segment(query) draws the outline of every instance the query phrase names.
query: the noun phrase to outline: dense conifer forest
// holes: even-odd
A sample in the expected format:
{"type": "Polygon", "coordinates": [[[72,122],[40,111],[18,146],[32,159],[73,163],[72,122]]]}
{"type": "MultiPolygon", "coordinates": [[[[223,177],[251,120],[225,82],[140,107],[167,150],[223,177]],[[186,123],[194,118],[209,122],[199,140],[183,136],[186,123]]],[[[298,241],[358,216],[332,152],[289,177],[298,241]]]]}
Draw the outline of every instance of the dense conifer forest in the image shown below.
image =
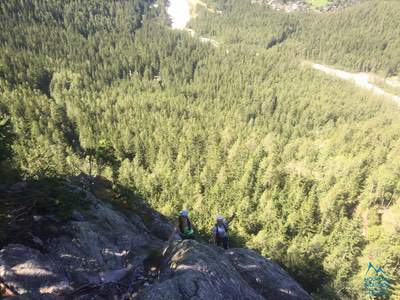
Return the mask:
{"type": "MultiPolygon", "coordinates": [[[[309,60],[343,67],[352,71],[376,72],[385,76],[400,75],[400,1],[367,1],[333,13],[314,12],[285,14],[242,0],[209,1],[223,12],[216,15],[202,8],[189,25],[198,35],[216,39],[221,45],[216,47],[192,37],[187,32],[170,30],[164,2],[157,6],[147,0],[47,0],[11,0],[0,2],[0,176],[3,183],[24,179],[62,178],[82,172],[107,177],[117,186],[129,188],[162,213],[173,218],[181,208],[189,209],[199,235],[208,240],[216,213],[236,216],[232,224],[235,245],[245,245],[279,262],[317,299],[361,299],[363,295],[363,278],[369,262],[382,266],[391,279],[392,300],[399,294],[400,250],[400,108],[396,103],[355,87],[350,83],[326,76],[304,66],[303,62],[309,60]]],[[[1,226],[0,239],[8,234],[6,227],[1,226]]]]}

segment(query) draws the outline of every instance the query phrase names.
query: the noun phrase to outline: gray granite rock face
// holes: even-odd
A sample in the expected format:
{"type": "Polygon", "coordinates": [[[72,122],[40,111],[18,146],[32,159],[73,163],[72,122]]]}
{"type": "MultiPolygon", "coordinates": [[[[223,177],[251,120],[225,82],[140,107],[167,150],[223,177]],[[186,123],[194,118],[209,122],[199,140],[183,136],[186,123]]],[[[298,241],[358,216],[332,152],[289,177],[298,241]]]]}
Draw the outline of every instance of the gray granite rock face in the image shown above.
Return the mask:
{"type": "Polygon", "coordinates": [[[269,259],[263,257],[254,251],[247,249],[232,249],[226,252],[226,255],[236,270],[245,281],[254,289],[266,299],[277,300],[291,300],[298,299],[303,300],[312,299],[309,295],[295,280],[291,278],[289,274],[276,263],[269,259]]]}
{"type": "MultiPolygon", "coordinates": [[[[9,244],[0,251],[0,283],[16,295],[10,299],[138,299],[143,300],[208,299],[312,299],[279,265],[252,251],[245,249],[230,249],[226,251],[213,245],[192,240],[166,242],[174,227],[162,216],[148,207],[144,207],[138,212],[123,212],[110,204],[99,200],[86,191],[86,200],[89,205],[89,209],[73,212],[71,220],[63,222],[44,216],[37,216],[35,221],[39,226],[43,221],[52,231],[51,235],[33,236],[36,242],[27,245],[19,244],[9,244]]],[[[83,192],[77,187],[77,192],[83,192]]]]}
{"type": "MultiPolygon", "coordinates": [[[[135,276],[142,276],[145,262],[154,249],[162,249],[164,241],[154,235],[138,215],[134,218],[119,211],[110,204],[95,198],[91,193],[87,193],[86,199],[90,204],[89,209],[73,213],[71,220],[63,223],[57,220],[50,226],[54,232],[51,236],[44,238],[33,236],[36,243],[32,243],[28,246],[20,244],[9,244],[0,251],[0,276],[4,283],[15,291],[20,297],[37,298],[54,295],[67,295],[72,291],[85,285],[102,286],[109,284],[135,280],[135,276]],[[37,244],[37,249],[30,248],[37,244]]],[[[40,222],[51,222],[46,216],[36,216],[36,221],[40,227],[40,222]]],[[[161,216],[154,211],[153,222],[160,222],[161,216]]],[[[168,227],[171,232],[173,227],[168,224],[163,227],[168,227]]]]}
{"type": "Polygon", "coordinates": [[[159,282],[146,288],[139,293],[135,295],[134,299],[142,300],[193,299],[281,299],[285,300],[302,299],[312,299],[280,266],[250,250],[244,249],[233,249],[226,251],[216,247],[190,240],[186,240],[171,245],[161,269],[159,282]]]}
{"type": "Polygon", "coordinates": [[[241,277],[224,254],[223,250],[209,245],[200,243],[192,240],[186,240],[173,245],[164,265],[161,270],[161,274],[159,282],[146,288],[133,299],[153,299],[157,300],[168,299],[263,299],[263,297],[253,290],[241,277]]]}
{"type": "Polygon", "coordinates": [[[67,278],[65,273],[60,266],[43,254],[38,251],[22,245],[15,244],[11,244],[0,251],[0,276],[5,283],[10,286],[19,294],[34,293],[47,294],[57,294],[64,291],[73,290],[67,278]]]}

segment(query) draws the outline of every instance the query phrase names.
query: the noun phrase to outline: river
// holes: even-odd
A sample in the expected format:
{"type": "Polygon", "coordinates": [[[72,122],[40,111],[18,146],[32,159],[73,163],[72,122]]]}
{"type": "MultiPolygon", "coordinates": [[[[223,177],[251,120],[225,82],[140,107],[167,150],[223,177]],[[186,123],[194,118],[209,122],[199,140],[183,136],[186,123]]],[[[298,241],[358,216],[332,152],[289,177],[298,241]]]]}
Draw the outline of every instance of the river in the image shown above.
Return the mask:
{"type": "Polygon", "coordinates": [[[171,19],[172,23],[172,28],[177,29],[184,29],[189,21],[190,19],[189,0],[169,0],[167,11],[171,19]]]}

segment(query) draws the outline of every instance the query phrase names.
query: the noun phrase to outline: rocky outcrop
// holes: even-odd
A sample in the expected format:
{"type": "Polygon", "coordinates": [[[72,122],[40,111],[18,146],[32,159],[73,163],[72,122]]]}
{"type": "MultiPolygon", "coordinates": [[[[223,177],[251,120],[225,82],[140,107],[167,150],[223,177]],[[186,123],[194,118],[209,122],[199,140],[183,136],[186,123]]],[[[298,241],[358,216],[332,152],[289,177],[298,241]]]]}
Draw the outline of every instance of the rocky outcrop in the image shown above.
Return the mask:
{"type": "Polygon", "coordinates": [[[311,299],[310,297],[298,283],[290,277],[288,273],[277,264],[271,260],[263,257],[251,250],[247,249],[231,249],[226,254],[232,264],[244,280],[254,289],[266,299],[283,300],[306,299],[311,299]]]}
{"type": "Polygon", "coordinates": [[[256,291],[252,289],[238,273],[225,255],[223,250],[191,240],[185,240],[174,245],[164,264],[161,269],[159,282],[139,293],[134,299],[152,299],[156,300],[169,299],[264,299],[256,291]]]}
{"type": "Polygon", "coordinates": [[[1,250],[0,257],[0,275],[5,283],[19,294],[31,293],[50,294],[57,294],[71,289],[69,282],[64,273],[61,265],[58,265],[46,256],[38,251],[22,245],[11,244],[1,250]]]}
{"type": "Polygon", "coordinates": [[[144,289],[135,295],[134,299],[142,300],[187,299],[281,299],[285,300],[302,299],[312,299],[309,295],[278,265],[253,251],[245,249],[232,249],[225,251],[220,248],[190,240],[175,243],[171,246],[160,271],[160,278],[157,283],[144,289]]]}
{"type": "Polygon", "coordinates": [[[70,186],[76,194],[86,193],[85,199],[88,209],[73,212],[69,221],[63,222],[53,216],[32,216],[35,228],[41,228],[31,240],[20,240],[26,245],[18,244],[9,244],[0,251],[0,277],[6,286],[11,288],[16,294],[47,294],[71,296],[90,294],[95,290],[96,294],[122,293],[136,290],[145,279],[146,261],[156,252],[163,248],[164,242],[162,238],[167,236],[173,229],[162,216],[141,204],[148,220],[144,220],[140,215],[132,212],[123,212],[109,203],[99,200],[92,194],[87,192],[76,186],[70,186]],[[151,231],[148,227],[149,224],[155,227],[151,231]]]}
{"type": "Polygon", "coordinates": [[[43,223],[47,229],[52,228],[52,234],[45,234],[41,231],[35,232],[30,243],[12,243],[5,246],[0,252],[0,290],[6,291],[3,296],[15,295],[12,299],[115,299],[212,299],[310,299],[309,295],[278,265],[250,250],[234,249],[227,251],[208,244],[196,241],[175,241],[168,244],[167,240],[173,228],[165,218],[142,203],[138,211],[118,209],[110,203],[103,201],[75,186],[70,186],[77,193],[86,193],[87,209],[72,212],[70,220],[62,222],[53,216],[32,216],[38,227],[43,223]]]}

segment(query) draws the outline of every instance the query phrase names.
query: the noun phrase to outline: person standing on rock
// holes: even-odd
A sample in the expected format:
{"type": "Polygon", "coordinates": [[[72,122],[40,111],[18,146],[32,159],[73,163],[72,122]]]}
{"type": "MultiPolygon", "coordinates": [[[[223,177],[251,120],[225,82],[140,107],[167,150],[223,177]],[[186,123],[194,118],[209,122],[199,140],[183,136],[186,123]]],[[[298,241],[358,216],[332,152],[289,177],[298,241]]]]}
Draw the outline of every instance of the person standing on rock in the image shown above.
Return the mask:
{"type": "Polygon", "coordinates": [[[179,214],[178,219],[178,223],[172,235],[173,236],[176,232],[177,231],[179,232],[180,236],[183,240],[188,239],[194,239],[194,231],[192,227],[192,225],[189,218],[189,214],[188,210],[181,210],[179,214]]]}
{"type": "Polygon", "coordinates": [[[228,249],[228,222],[225,220],[223,216],[219,215],[216,218],[216,223],[213,229],[213,233],[214,241],[217,246],[222,246],[224,249],[228,249]]]}

